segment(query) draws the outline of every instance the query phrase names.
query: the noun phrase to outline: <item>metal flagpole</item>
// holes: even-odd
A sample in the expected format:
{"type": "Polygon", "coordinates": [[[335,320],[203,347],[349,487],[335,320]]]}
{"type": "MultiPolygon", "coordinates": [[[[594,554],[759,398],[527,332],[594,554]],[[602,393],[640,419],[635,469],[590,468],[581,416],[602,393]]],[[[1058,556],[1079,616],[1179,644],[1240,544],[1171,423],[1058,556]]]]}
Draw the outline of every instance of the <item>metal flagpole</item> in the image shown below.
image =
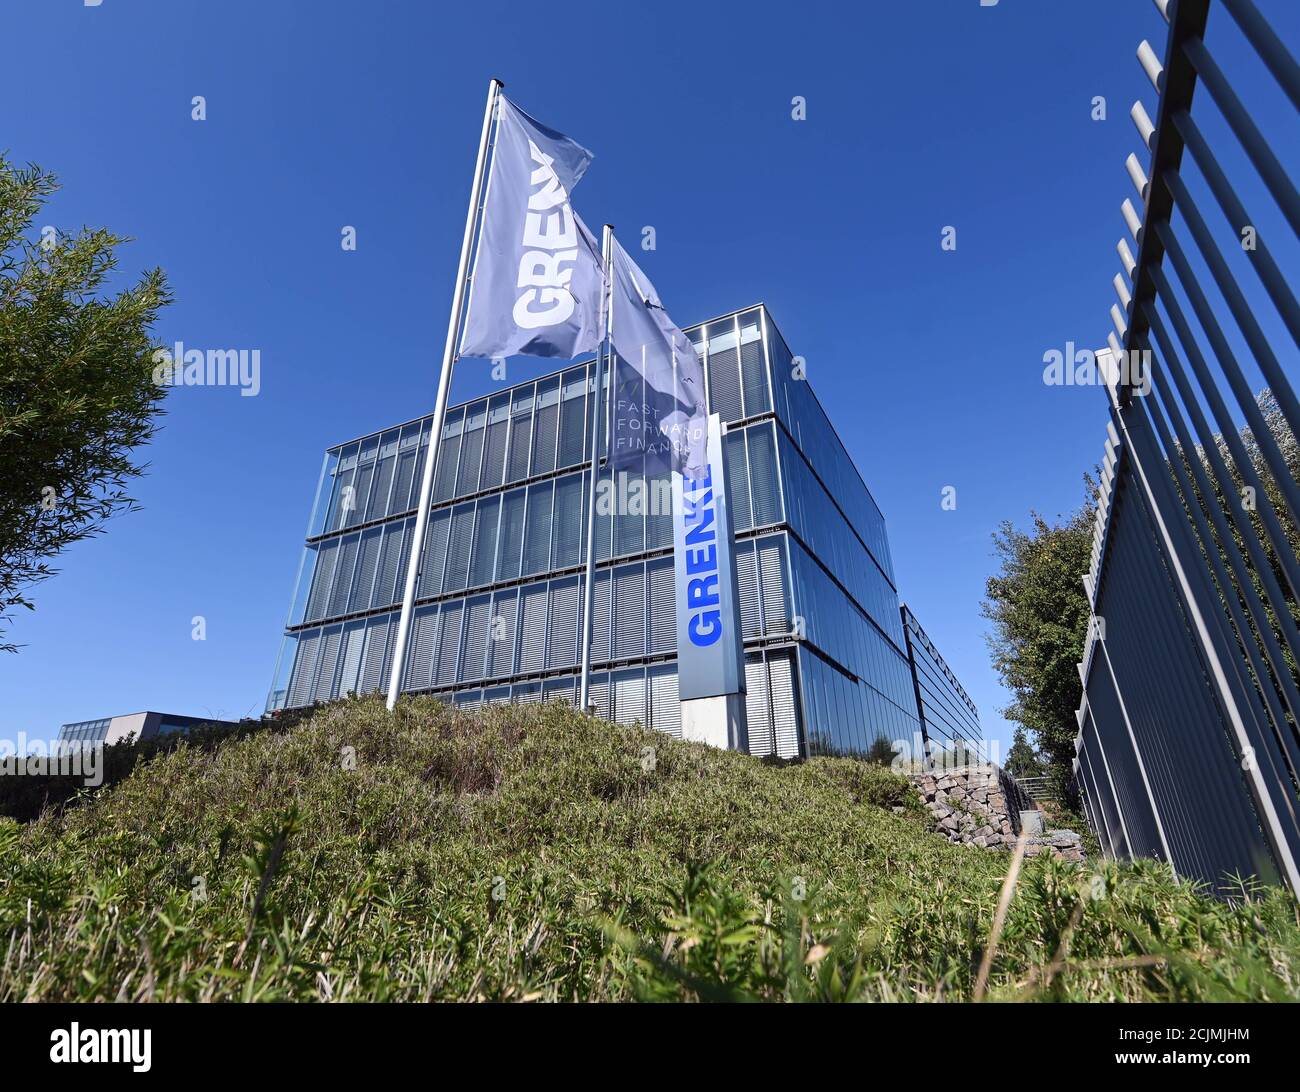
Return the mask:
{"type": "Polygon", "coordinates": [[[602,394],[602,366],[607,349],[612,353],[609,344],[613,326],[612,257],[613,225],[605,224],[602,235],[602,262],[604,275],[601,342],[597,357],[592,408],[591,449],[586,536],[586,567],[583,598],[582,651],[579,708],[588,712],[589,701],[595,570],[595,524],[600,447],[597,414],[602,394]]]}
{"type": "Polygon", "coordinates": [[[503,82],[492,78],[489,88],[448,328],[428,447],[422,475],[420,496],[408,563],[402,607],[392,658],[386,705],[390,711],[394,708],[400,689],[418,579],[424,538],[430,510],[438,448],[440,444],[462,318],[472,243],[479,217],[491,129],[503,82]]]}

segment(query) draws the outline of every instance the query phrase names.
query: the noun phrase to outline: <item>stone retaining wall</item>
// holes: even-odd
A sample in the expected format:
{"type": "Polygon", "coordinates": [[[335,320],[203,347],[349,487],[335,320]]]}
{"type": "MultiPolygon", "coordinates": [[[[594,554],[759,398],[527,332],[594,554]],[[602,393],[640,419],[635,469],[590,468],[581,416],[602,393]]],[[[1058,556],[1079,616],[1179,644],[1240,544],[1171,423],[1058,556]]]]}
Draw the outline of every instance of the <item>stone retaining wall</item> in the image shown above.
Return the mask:
{"type": "MultiPolygon", "coordinates": [[[[1029,807],[1023,793],[1011,777],[993,763],[947,770],[940,769],[912,775],[911,779],[935,822],[936,829],[951,842],[986,848],[1011,849],[1019,838],[1019,811],[1029,807]]],[[[1080,836],[1070,830],[1028,836],[1026,843],[1026,857],[1050,853],[1059,859],[1078,862],[1084,859],[1080,836]]]]}

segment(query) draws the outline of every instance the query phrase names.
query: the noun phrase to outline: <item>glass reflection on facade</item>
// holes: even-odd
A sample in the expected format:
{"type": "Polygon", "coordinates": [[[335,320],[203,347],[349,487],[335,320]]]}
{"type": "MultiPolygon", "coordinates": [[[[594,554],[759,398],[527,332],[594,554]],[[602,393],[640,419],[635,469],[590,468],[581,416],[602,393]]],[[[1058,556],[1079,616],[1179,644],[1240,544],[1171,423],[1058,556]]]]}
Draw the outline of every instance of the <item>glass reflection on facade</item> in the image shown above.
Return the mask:
{"type": "MultiPolygon", "coordinates": [[[[725,422],[724,450],[746,653],[747,711],[752,752],[785,756],[867,752],[877,740],[908,738],[920,730],[883,517],[764,307],[754,307],[687,330],[704,363],[708,406],[725,422]]],[[[587,496],[585,454],[593,422],[605,419],[590,363],[580,364],[448,410],[440,444],[433,500],[403,681],[404,692],[428,691],[465,706],[501,701],[576,700],[587,496]]],[[[298,707],[344,695],[386,689],[430,424],[427,417],[336,447],[326,454],[268,709],[298,707]]],[[[600,715],[625,723],[636,721],[680,737],[669,482],[601,471],[600,495],[627,502],[597,505],[592,694],[600,715]]]]}
{"type": "Polygon", "coordinates": [[[900,615],[905,633],[927,752],[933,753],[936,748],[979,756],[983,749],[983,736],[976,706],[908,607],[903,605],[900,615]]]}

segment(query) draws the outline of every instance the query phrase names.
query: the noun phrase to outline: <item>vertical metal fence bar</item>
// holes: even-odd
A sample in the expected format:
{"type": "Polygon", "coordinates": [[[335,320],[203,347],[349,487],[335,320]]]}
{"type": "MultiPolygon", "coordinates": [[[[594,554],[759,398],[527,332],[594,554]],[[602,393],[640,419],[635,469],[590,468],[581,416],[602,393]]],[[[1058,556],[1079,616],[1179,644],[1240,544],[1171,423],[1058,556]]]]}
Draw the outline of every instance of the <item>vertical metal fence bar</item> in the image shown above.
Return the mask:
{"type": "MultiPolygon", "coordinates": [[[[1208,404],[1221,430],[1219,434],[1231,453],[1237,470],[1246,484],[1255,491],[1256,511],[1273,542],[1284,574],[1294,594],[1300,595],[1300,575],[1274,508],[1237,432],[1236,425],[1210,374],[1204,358],[1162,270],[1156,268],[1151,274],[1161,289],[1161,298],[1208,404]]],[[[1231,353],[1209,310],[1203,294],[1190,276],[1184,261],[1174,261],[1204,328],[1213,327],[1211,343],[1216,352],[1231,353]]],[[[1300,649],[1300,635],[1285,609],[1285,599],[1269,565],[1263,564],[1258,573],[1278,615],[1287,641],[1294,648],[1300,649]]],[[[1259,547],[1258,535],[1253,528],[1242,526],[1242,533],[1248,548],[1259,547]]],[[[1207,455],[1216,459],[1217,445],[1212,434],[1201,436],[1207,455]]],[[[1167,254],[1182,258],[1176,239],[1167,233],[1167,254]]],[[[1237,492],[1229,475],[1221,480],[1225,496],[1237,492]]],[[[1157,225],[1157,231],[1165,231],[1166,225],[1157,225]]]]}
{"type": "Polygon", "coordinates": [[[1200,80],[1206,87],[1294,231],[1300,236],[1300,196],[1275,155],[1204,45],[1199,34],[1183,40],[1183,51],[1193,65],[1200,80]]]}
{"type": "MultiPolygon", "coordinates": [[[[1150,162],[1129,155],[1126,169],[1143,202],[1142,215],[1126,200],[1121,211],[1139,254],[1120,239],[1121,275],[1116,277],[1107,380],[1113,426],[1102,482],[1087,594],[1099,622],[1109,609],[1113,628],[1088,646],[1075,769],[1091,820],[1112,850],[1119,850],[1116,821],[1123,821],[1127,856],[1161,851],[1180,872],[1214,884],[1228,871],[1282,879],[1300,895],[1300,676],[1300,628],[1291,614],[1300,596],[1300,485],[1287,462],[1300,432],[1300,407],[1279,346],[1275,346],[1179,170],[1185,148],[1235,234],[1251,240],[1243,252],[1294,345],[1300,346],[1300,303],[1277,254],[1266,245],[1192,111],[1193,96],[1201,81],[1289,226],[1300,236],[1300,193],[1203,41],[1211,0],[1156,3],[1169,25],[1163,64],[1144,40],[1137,57],[1160,98],[1155,123],[1140,100],[1130,112],[1150,162]],[[1273,396],[1268,408],[1256,396],[1215,307],[1220,297],[1273,396]],[[1218,293],[1212,305],[1182,240],[1189,234],[1218,293]],[[1195,332],[1179,298],[1186,300],[1199,328],[1195,332]],[[1147,376],[1132,368],[1139,357],[1149,365],[1147,376]],[[1144,791],[1153,815],[1139,815],[1144,791]],[[1103,748],[1103,737],[1133,746],[1103,748]]],[[[1259,58],[1297,109],[1300,105],[1300,66],[1250,0],[1221,0],[1259,58]]]]}
{"type": "MultiPolygon", "coordinates": [[[[1269,673],[1260,658],[1255,636],[1238,602],[1237,589],[1246,597],[1252,617],[1265,616],[1220,507],[1211,500],[1205,504],[1218,537],[1217,542],[1206,525],[1199,497],[1213,498],[1214,491],[1196,454],[1196,447],[1163,377],[1156,373],[1153,377],[1153,388],[1178,437],[1177,445],[1173,442],[1159,414],[1151,412],[1151,417],[1166,451],[1188,453],[1186,460],[1197,483],[1194,488],[1175,454],[1169,461],[1218,586],[1220,596],[1229,611],[1241,646],[1247,655],[1257,679],[1262,682],[1269,679],[1269,673]],[[1234,585],[1223,568],[1219,549],[1226,555],[1238,583],[1234,585]]],[[[1300,749],[1272,685],[1261,685],[1260,689],[1270,712],[1275,733],[1286,754],[1293,778],[1300,774],[1300,749]]],[[[1300,696],[1291,678],[1288,667],[1270,627],[1259,629],[1273,670],[1293,718],[1300,718],[1300,696]]],[[[1167,337],[1154,316],[1152,328],[1163,345],[1167,345],[1167,337]]]]}
{"type": "MultiPolygon", "coordinates": [[[[1269,428],[1258,408],[1254,395],[1207,304],[1203,292],[1194,280],[1185,254],[1168,224],[1159,224],[1156,229],[1163,234],[1167,252],[1214,348],[1222,370],[1282,491],[1293,519],[1300,522],[1300,492],[1292,480],[1269,428]]],[[[1174,195],[1175,201],[1235,320],[1271,388],[1282,393],[1279,397],[1293,401],[1288,379],[1211,236],[1209,230],[1177,172],[1170,171],[1162,179],[1174,195]]]]}
{"type": "Polygon", "coordinates": [[[1277,80],[1296,108],[1300,111],[1300,67],[1285,48],[1276,34],[1263,18],[1251,0],[1222,0],[1223,4],[1248,40],[1277,80]]]}
{"type": "MultiPolygon", "coordinates": [[[[1181,112],[1172,118],[1192,155],[1193,161],[1206,180],[1224,214],[1240,237],[1245,228],[1255,228],[1256,222],[1248,213],[1189,113],[1181,112]]],[[[1245,252],[1296,343],[1300,345],[1300,306],[1277,265],[1264,239],[1256,231],[1255,246],[1245,252]]],[[[1300,432],[1300,405],[1286,382],[1283,394],[1278,396],[1293,431],[1300,432]]]]}

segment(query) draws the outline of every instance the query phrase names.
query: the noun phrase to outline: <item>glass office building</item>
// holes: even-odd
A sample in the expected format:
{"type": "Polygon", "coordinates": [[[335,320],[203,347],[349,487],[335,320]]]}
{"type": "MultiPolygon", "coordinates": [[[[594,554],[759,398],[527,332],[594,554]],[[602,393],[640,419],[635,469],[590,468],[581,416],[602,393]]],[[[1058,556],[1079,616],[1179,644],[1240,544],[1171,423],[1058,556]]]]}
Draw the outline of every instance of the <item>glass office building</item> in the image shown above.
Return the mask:
{"type": "Polygon", "coordinates": [[[63,724],[60,728],[57,739],[59,745],[66,748],[117,743],[129,737],[139,743],[162,736],[187,731],[198,725],[229,725],[235,723],[212,718],[185,716],[152,711],[136,713],[63,724]]]}
{"type": "Polygon", "coordinates": [[[915,688],[917,706],[921,714],[922,737],[928,754],[938,747],[953,753],[961,750],[979,757],[983,752],[983,736],[976,706],[908,607],[903,605],[901,613],[915,688]]]}
{"type": "MultiPolygon", "coordinates": [[[[868,752],[877,740],[910,739],[920,728],[883,516],[765,308],[758,305],[687,330],[705,365],[707,406],[725,422],[724,454],[744,636],[749,738],[753,753],[785,756],[868,752]]],[[[505,701],[576,700],[587,494],[584,454],[596,413],[592,363],[582,363],[450,409],[440,441],[433,502],[402,689],[431,692],[466,706],[505,701]]],[[[268,709],[295,707],[386,687],[430,424],[428,417],[378,432],[327,451],[268,709]]],[[[597,572],[593,618],[593,697],[601,716],[680,735],[669,483],[603,472],[596,527],[597,572]]]]}

